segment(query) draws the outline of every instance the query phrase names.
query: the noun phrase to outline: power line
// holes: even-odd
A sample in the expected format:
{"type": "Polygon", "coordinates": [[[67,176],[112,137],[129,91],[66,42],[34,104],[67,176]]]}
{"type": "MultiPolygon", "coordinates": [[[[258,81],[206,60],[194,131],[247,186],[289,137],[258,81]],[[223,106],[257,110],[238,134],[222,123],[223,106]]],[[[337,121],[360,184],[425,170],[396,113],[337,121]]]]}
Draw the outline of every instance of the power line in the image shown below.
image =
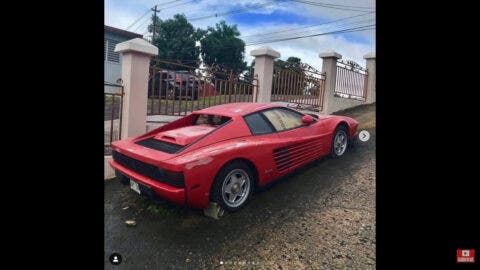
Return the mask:
{"type": "Polygon", "coordinates": [[[173,1],[162,3],[159,4],[164,5],[177,2],[182,1],[184,0],[173,0],[173,1]]]}
{"type": "MultiPolygon", "coordinates": [[[[125,29],[125,30],[129,30],[130,28],[136,24],[143,18],[151,11],[152,11],[150,7],[149,9],[132,23],[126,28],[125,29]]],[[[178,4],[179,5],[174,5],[162,8],[159,9],[161,10],[166,9],[183,5],[190,3],[195,1],[196,0],[191,0],[186,2],[178,4]]],[[[162,5],[165,5],[178,2],[181,1],[185,1],[183,0],[173,0],[173,1],[162,3],[162,5]]],[[[139,29],[138,25],[137,27],[137,31],[139,29]]],[[[143,22],[142,26],[144,24],[143,22]]]]}
{"type": "MultiPolygon", "coordinates": [[[[247,44],[246,42],[245,47],[255,45],[285,41],[306,38],[319,36],[348,33],[364,31],[369,30],[374,30],[376,24],[370,24],[372,25],[367,25],[356,27],[341,29],[333,31],[327,32],[317,33],[309,35],[296,36],[290,37],[273,39],[261,41],[251,42],[247,44]]],[[[223,46],[222,48],[224,49],[233,48],[232,46],[223,46]]],[[[180,61],[195,61],[195,59],[189,59],[187,60],[177,60],[180,61]]]]}
{"type": "Polygon", "coordinates": [[[185,5],[189,3],[195,2],[197,0],[191,0],[183,3],[179,3],[179,4],[166,7],[160,8],[160,10],[168,9],[171,8],[180,6],[185,5]]]}
{"type": "Polygon", "coordinates": [[[145,16],[150,12],[150,7],[144,14],[137,19],[131,24],[126,28],[124,29],[127,30],[133,26],[134,25],[145,16]]]}
{"type": "Polygon", "coordinates": [[[320,5],[335,6],[339,7],[354,8],[365,9],[369,9],[371,10],[375,8],[371,7],[359,6],[345,5],[335,4],[319,2],[311,1],[307,1],[303,0],[306,2],[314,3],[320,5]]]}
{"type": "Polygon", "coordinates": [[[289,1],[301,3],[310,5],[317,6],[334,9],[350,11],[358,11],[362,12],[367,11],[364,9],[354,8],[353,5],[350,9],[350,7],[343,7],[330,4],[326,4],[318,2],[309,1],[303,0],[289,0],[289,1]]]}
{"type": "Polygon", "coordinates": [[[138,31],[138,30],[142,29],[143,25],[144,27],[147,22],[150,22],[151,18],[149,17],[136,27],[134,31],[138,31]]]}
{"type": "MultiPolygon", "coordinates": [[[[270,43],[285,41],[289,40],[305,38],[319,36],[337,34],[356,32],[371,30],[375,29],[375,24],[370,24],[372,25],[367,25],[358,27],[342,29],[334,31],[314,34],[313,35],[309,35],[293,37],[274,40],[271,40],[260,42],[250,44],[246,44],[245,47],[248,46],[270,43]]],[[[201,63],[201,59],[177,59],[173,58],[171,59],[160,59],[163,60],[168,60],[175,61],[181,63],[201,63]]],[[[229,48],[229,46],[225,46],[222,48],[229,48]]]]}
{"type": "MultiPolygon", "coordinates": [[[[309,30],[297,31],[296,31],[292,33],[283,33],[271,35],[265,35],[269,37],[262,36],[264,37],[260,37],[260,36],[247,39],[244,39],[246,43],[254,42],[256,41],[254,40],[259,38],[264,40],[267,38],[279,38],[283,37],[287,34],[291,36],[296,35],[312,33],[312,31],[317,31],[320,29],[307,29],[309,30]]],[[[374,22],[374,18],[368,18],[370,19],[366,19],[350,22],[346,22],[334,25],[336,27],[341,27],[346,26],[351,27],[360,25],[363,23],[370,23],[374,22]]],[[[328,26],[325,30],[326,30],[330,29],[329,28],[328,26]]]]}
{"type": "Polygon", "coordinates": [[[374,24],[371,25],[369,25],[357,27],[338,30],[329,32],[313,34],[311,35],[298,36],[285,38],[274,39],[270,40],[262,41],[246,44],[245,46],[249,46],[275,42],[291,40],[305,38],[318,36],[336,34],[354,32],[360,31],[371,30],[375,29],[375,27],[371,27],[376,25],[374,24]]]}
{"type": "MultiPolygon", "coordinates": [[[[192,2],[197,1],[195,0],[191,0],[189,1],[175,5],[161,8],[158,9],[158,13],[159,12],[162,10],[168,9],[171,8],[180,6],[185,5],[192,2]]],[[[149,20],[148,20],[141,24],[143,25],[139,27],[137,27],[137,30],[142,28],[142,26],[144,26],[147,21],[151,21],[149,20]]],[[[179,0],[175,1],[168,2],[165,4],[172,3],[180,1],[184,1],[182,0],[179,0]]],[[[144,35],[149,32],[148,29],[141,35],[144,35]]]]}
{"type": "MultiPolygon", "coordinates": [[[[131,24],[126,28],[124,29],[127,30],[129,29],[139,21],[151,11],[150,7],[148,10],[147,8],[147,11],[138,18],[131,24]]],[[[163,3],[161,4],[164,5],[177,2],[182,1],[184,0],[174,0],[169,2],[163,3]]],[[[193,0],[192,1],[188,1],[191,2],[195,0],[193,0]]]]}
{"type": "Polygon", "coordinates": [[[216,17],[220,17],[231,14],[241,13],[249,10],[268,6],[273,5],[279,4],[288,0],[277,0],[279,1],[275,1],[263,3],[257,3],[253,6],[230,11],[221,13],[216,13],[211,15],[207,15],[198,17],[190,18],[186,18],[190,21],[200,20],[205,19],[216,17]]]}
{"type": "Polygon", "coordinates": [[[267,38],[278,38],[283,37],[286,35],[292,36],[293,35],[297,35],[305,33],[312,33],[312,31],[326,30],[330,30],[334,27],[341,27],[346,26],[351,27],[361,25],[365,23],[371,23],[375,21],[375,19],[373,18],[370,18],[366,19],[361,19],[356,21],[342,22],[336,24],[330,25],[322,25],[320,26],[321,28],[316,27],[315,29],[308,29],[304,30],[298,29],[297,31],[285,33],[272,34],[270,35],[258,36],[247,38],[243,38],[243,40],[247,40],[247,43],[252,40],[258,39],[259,38],[264,40],[267,38]]]}
{"type": "Polygon", "coordinates": [[[315,27],[317,26],[330,24],[336,22],[363,16],[374,13],[376,12],[374,11],[370,12],[369,12],[353,16],[350,16],[339,19],[326,22],[312,25],[294,28],[291,28],[278,31],[263,33],[247,35],[248,36],[241,36],[241,38],[251,37],[256,36],[262,36],[274,34],[279,33],[292,31],[300,29],[315,27]]]}

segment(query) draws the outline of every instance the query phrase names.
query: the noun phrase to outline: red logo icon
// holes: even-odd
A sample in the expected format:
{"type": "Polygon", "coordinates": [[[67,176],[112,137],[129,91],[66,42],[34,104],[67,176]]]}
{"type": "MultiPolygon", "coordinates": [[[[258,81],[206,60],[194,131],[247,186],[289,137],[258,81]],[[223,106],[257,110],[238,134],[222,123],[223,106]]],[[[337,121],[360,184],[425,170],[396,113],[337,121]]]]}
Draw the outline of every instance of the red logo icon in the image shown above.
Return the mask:
{"type": "Polygon", "coordinates": [[[457,249],[457,263],[474,263],[475,261],[475,250],[473,249],[457,249]]]}

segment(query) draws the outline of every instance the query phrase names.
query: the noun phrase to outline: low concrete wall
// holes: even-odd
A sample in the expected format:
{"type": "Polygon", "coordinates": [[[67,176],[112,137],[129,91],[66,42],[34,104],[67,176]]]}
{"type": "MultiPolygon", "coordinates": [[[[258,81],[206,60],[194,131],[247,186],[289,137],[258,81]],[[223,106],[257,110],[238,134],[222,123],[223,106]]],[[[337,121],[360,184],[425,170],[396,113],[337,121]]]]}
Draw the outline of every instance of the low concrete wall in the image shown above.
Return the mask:
{"type": "Polygon", "coordinates": [[[112,159],[112,156],[104,156],[104,180],[113,179],[115,177],[115,173],[113,168],[108,164],[108,161],[112,159]]]}
{"type": "Polygon", "coordinates": [[[370,104],[369,102],[363,101],[348,98],[336,97],[332,97],[330,101],[328,108],[327,106],[327,111],[321,111],[321,113],[327,114],[331,114],[335,112],[354,107],[366,104],[370,104]]]}

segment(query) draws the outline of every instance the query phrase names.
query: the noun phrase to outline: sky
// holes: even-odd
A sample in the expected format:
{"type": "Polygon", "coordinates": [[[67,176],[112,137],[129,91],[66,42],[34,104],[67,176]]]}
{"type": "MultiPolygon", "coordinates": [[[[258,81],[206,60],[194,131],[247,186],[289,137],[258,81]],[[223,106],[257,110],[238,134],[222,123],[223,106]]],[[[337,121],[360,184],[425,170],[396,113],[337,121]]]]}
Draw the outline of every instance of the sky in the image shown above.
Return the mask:
{"type": "Polygon", "coordinates": [[[375,52],[375,29],[357,32],[318,36],[263,44],[255,44],[256,42],[323,33],[344,29],[375,24],[375,0],[300,0],[301,2],[288,0],[158,0],[105,0],[105,25],[127,30],[141,34],[148,35],[147,30],[151,15],[150,10],[155,4],[160,11],[158,15],[162,20],[172,18],[174,14],[181,13],[187,17],[194,27],[205,29],[209,26],[213,26],[221,20],[225,20],[229,25],[236,24],[241,34],[241,38],[246,42],[245,59],[249,64],[253,58],[250,51],[267,45],[281,54],[280,59],[285,60],[291,56],[300,57],[302,61],[316,68],[321,70],[321,60],[318,53],[329,51],[334,51],[340,54],[344,60],[352,60],[364,67],[365,63],[363,56],[370,52],[375,52]],[[245,8],[245,12],[203,19],[194,19],[200,17],[222,13],[245,8]],[[317,3],[315,5],[300,2],[317,3]]]}

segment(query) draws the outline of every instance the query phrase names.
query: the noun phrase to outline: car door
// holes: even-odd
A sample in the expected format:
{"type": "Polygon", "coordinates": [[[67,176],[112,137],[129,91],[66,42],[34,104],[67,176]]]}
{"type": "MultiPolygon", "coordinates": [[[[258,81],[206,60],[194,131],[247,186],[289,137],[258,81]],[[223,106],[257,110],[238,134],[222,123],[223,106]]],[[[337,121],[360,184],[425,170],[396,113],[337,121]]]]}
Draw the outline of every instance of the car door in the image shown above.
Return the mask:
{"type": "Polygon", "coordinates": [[[273,155],[278,173],[286,173],[326,154],[326,146],[328,135],[323,127],[323,122],[316,119],[311,123],[307,125],[302,122],[303,114],[287,108],[273,108],[261,112],[275,129],[279,139],[279,147],[273,150],[273,155]]]}
{"type": "Polygon", "coordinates": [[[259,179],[259,185],[266,184],[280,175],[275,169],[275,162],[272,155],[274,149],[278,148],[279,138],[275,129],[264,115],[260,112],[255,112],[243,117],[252,135],[251,137],[245,138],[245,143],[256,146],[250,149],[250,160],[252,160],[257,168],[259,179]]]}

